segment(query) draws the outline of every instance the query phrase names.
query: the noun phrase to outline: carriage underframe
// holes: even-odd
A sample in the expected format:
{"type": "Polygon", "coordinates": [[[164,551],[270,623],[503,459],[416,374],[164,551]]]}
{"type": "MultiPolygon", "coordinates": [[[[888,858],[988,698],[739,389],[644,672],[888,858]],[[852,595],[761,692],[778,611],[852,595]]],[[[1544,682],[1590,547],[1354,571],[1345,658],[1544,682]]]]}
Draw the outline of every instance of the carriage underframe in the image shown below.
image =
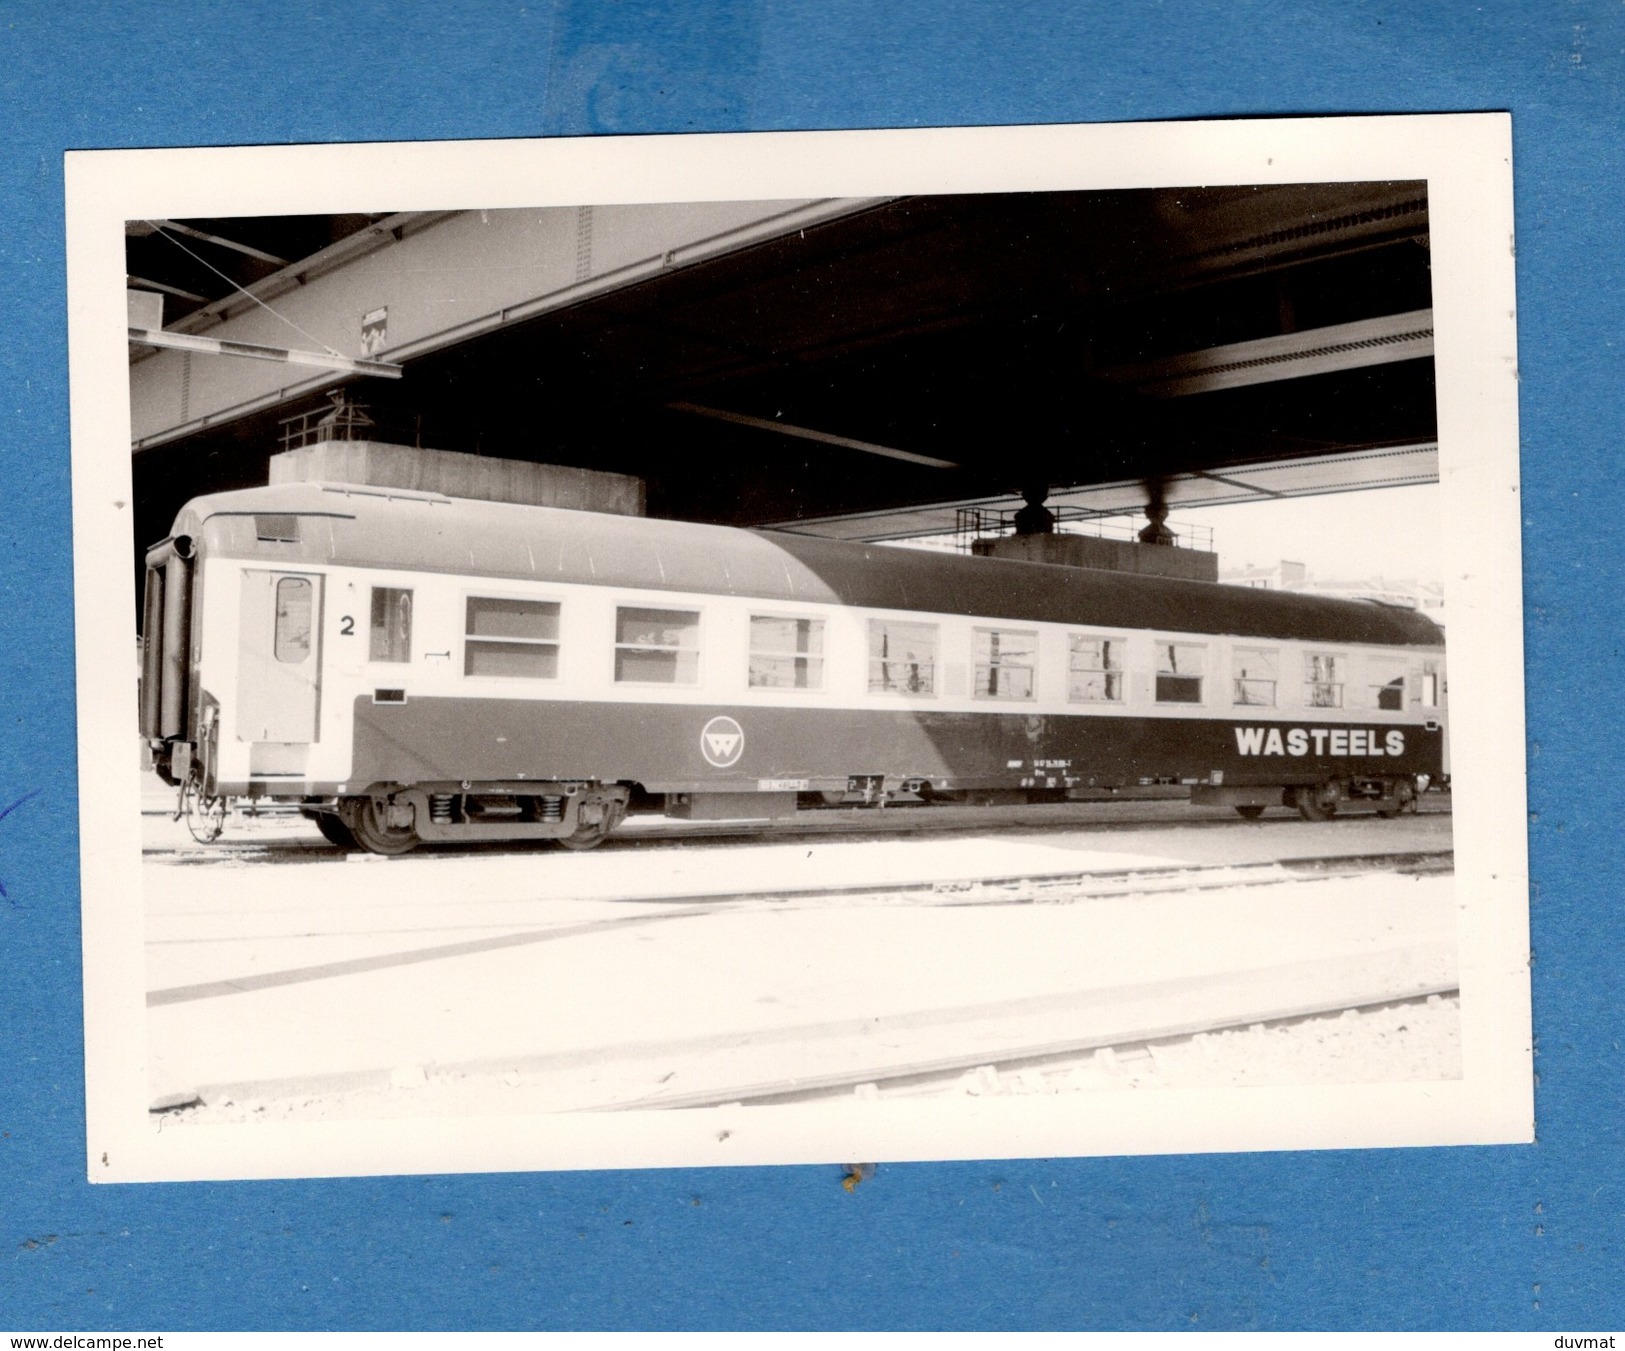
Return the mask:
{"type": "MultiPolygon", "coordinates": [[[[1415,808],[1418,785],[1439,779],[1440,733],[1437,725],[1406,725],[1403,752],[1360,757],[1251,757],[1238,754],[1237,724],[1227,720],[945,713],[922,710],[733,710],[746,734],[738,762],[724,770],[705,763],[699,729],[722,713],[720,707],[425,699],[388,707],[358,700],[352,781],[342,784],[212,784],[211,793],[293,801],[336,843],[390,855],[422,843],[552,840],[570,848],[592,848],[637,808],[688,820],[781,819],[811,808],[864,805],[1037,803],[1152,791],[1187,792],[1194,805],[1229,807],[1248,820],[1277,805],[1292,808],[1311,822],[1331,819],[1343,805],[1358,804],[1390,817],[1415,808]]],[[[1381,745],[1374,730],[1362,744],[1381,745]]]]}

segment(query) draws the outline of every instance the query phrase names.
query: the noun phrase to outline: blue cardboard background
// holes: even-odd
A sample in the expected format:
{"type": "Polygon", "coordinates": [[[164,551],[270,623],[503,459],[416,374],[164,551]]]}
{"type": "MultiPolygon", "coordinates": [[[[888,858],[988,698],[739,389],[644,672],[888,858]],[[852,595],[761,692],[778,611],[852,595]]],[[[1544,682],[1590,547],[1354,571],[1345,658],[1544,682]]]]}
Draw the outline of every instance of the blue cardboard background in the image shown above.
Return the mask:
{"type": "Polygon", "coordinates": [[[0,868],[0,1046],[0,1326],[25,1329],[802,1327],[1111,1328],[1483,1327],[1579,1330],[1620,1326],[1625,1203],[1621,1031],[1621,521],[1625,13],[1616,0],[1420,6],[1405,0],[1191,0],[1187,3],[753,2],[530,2],[79,5],[13,0],[0,11],[0,713],[0,868]],[[90,1188],[84,1168],[61,153],[67,148],[1501,109],[1515,116],[1539,1144],[1514,1148],[887,1166],[849,1195],[828,1167],[90,1188]]]}

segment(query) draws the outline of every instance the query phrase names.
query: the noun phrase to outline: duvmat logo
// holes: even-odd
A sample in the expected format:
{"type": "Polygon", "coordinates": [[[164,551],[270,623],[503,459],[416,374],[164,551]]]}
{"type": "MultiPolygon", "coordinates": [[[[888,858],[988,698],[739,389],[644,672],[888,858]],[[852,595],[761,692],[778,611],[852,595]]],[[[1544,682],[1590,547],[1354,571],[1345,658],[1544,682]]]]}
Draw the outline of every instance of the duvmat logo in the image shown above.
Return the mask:
{"type": "Polygon", "coordinates": [[[1403,731],[1366,728],[1293,727],[1289,728],[1236,726],[1234,730],[1238,753],[1243,756],[1397,757],[1405,753],[1405,735],[1403,731]]]}
{"type": "Polygon", "coordinates": [[[745,740],[743,729],[737,721],[727,716],[717,716],[708,721],[702,730],[700,740],[702,753],[707,762],[717,768],[723,769],[731,767],[739,761],[743,753],[745,740]]]}

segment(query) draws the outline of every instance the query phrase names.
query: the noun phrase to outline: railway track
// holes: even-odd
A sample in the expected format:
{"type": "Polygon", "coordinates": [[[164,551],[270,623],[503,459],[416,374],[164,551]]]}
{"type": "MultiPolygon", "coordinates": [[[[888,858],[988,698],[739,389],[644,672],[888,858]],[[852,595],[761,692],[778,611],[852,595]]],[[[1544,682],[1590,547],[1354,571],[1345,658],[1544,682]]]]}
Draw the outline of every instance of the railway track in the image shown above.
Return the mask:
{"type": "Polygon", "coordinates": [[[822,903],[863,905],[926,898],[939,905],[976,906],[1030,904],[1064,905],[1105,898],[1214,891],[1278,885],[1293,880],[1325,880],[1383,872],[1412,876],[1452,873],[1454,856],[1449,850],[1304,858],[1221,866],[1194,864],[1179,866],[997,876],[971,881],[934,881],[731,891],[655,898],[655,903],[716,904],[764,901],[793,906],[822,903]]]}
{"type": "Polygon", "coordinates": [[[1232,1030],[1267,1032],[1332,1016],[1346,1017],[1373,1010],[1425,1005],[1460,995],[1455,980],[1416,983],[1407,989],[1388,989],[1349,999],[1310,1001],[1286,1008],[1258,1009],[1186,1023],[1151,1027],[1125,1035],[1086,1037],[1015,1047],[992,1056],[984,1054],[949,1055],[927,1060],[803,1078],[753,1082],[683,1094],[657,1094],[587,1110],[637,1111],[801,1104],[850,1098],[874,1100],[889,1096],[924,1095],[961,1085],[968,1073],[976,1076],[975,1091],[996,1093],[1000,1075],[1024,1075],[1019,1091],[1030,1091],[1031,1075],[1064,1074],[1101,1059],[1112,1065],[1138,1057],[1155,1058],[1156,1051],[1232,1030]]]}
{"type": "MultiPolygon", "coordinates": [[[[718,944],[756,943],[771,965],[787,949],[819,954],[818,993],[785,1019],[772,1011],[776,977],[753,970],[736,980],[739,1023],[654,1029],[583,1046],[547,1037],[491,1060],[476,1024],[444,1049],[423,1054],[421,1082],[447,1102],[483,1092],[542,1111],[661,1109],[935,1092],[970,1072],[998,1087],[1000,1074],[1058,1075],[1105,1052],[1123,1058],[1227,1028],[1270,1026],[1454,991],[1454,947],[1434,920],[1411,923],[1412,906],[1435,914],[1454,865],[1446,831],[1414,831],[1405,850],[1371,849],[1382,830],[1300,829],[1286,819],[1276,834],[1234,825],[1270,855],[1198,862],[1100,846],[1002,850],[980,840],[922,850],[933,862],[900,861],[889,851],[861,851],[819,885],[792,885],[813,876],[731,853],[692,856],[661,870],[636,857],[558,858],[571,866],[544,874],[514,858],[452,872],[485,895],[448,895],[445,867],[374,858],[327,875],[342,885],[346,905],[323,905],[273,872],[243,873],[227,888],[212,874],[171,875],[163,894],[182,902],[148,940],[166,973],[148,1006],[171,1021],[191,1007],[212,1024],[249,1016],[270,997],[290,1012],[328,1009],[348,981],[364,979],[416,1009],[431,988],[456,1005],[468,965],[523,949],[523,969],[570,970],[580,941],[593,961],[708,963],[718,944]],[[860,995],[881,958],[859,955],[829,949],[836,931],[850,930],[867,955],[928,940],[948,942],[964,985],[921,985],[903,1002],[860,995]],[[1233,933],[1233,915],[1269,915],[1314,935],[1329,921],[1340,936],[1273,950],[1266,966],[1252,948],[1215,962],[1208,940],[1173,935],[1233,933]],[[1110,945],[1114,925],[1144,935],[1142,925],[1173,926],[1167,945],[1128,942],[1129,967],[1062,956],[1073,941],[1110,945]],[[980,938],[1015,924],[1041,937],[1056,958],[1029,963],[980,938]],[[1357,897],[1368,896],[1389,918],[1381,923],[1321,918],[1364,914],[1357,897]],[[1338,836],[1364,850],[1331,854],[1338,836]],[[1348,939],[1368,927],[1375,947],[1348,939]],[[244,957],[263,947],[274,961],[244,957]]],[[[379,1104],[393,1092],[392,1069],[328,1064],[293,1047],[281,1063],[313,1068],[258,1074],[233,1053],[216,1068],[177,1076],[201,1101],[310,1099],[312,1112],[353,1110],[359,1095],[379,1104]]],[[[695,1008],[707,1007],[715,991],[694,989],[695,1008]]],[[[806,981],[792,959],[781,978],[806,981]]]]}
{"type": "MultiPolygon", "coordinates": [[[[1070,804],[1024,808],[900,807],[883,810],[884,824],[877,820],[878,809],[831,809],[780,822],[672,823],[660,818],[636,818],[598,849],[604,853],[689,843],[768,843],[810,838],[903,839],[920,836],[977,834],[992,829],[1029,835],[1081,830],[1104,834],[1136,830],[1236,830],[1258,825],[1306,825],[1286,809],[1257,823],[1241,823],[1230,811],[1192,809],[1187,803],[1125,804],[1070,804]]],[[[332,862],[342,853],[291,813],[271,812],[252,817],[246,838],[227,837],[209,844],[151,844],[143,848],[143,860],[194,866],[229,860],[240,863],[332,862]],[[297,837],[277,832],[299,829],[297,837]]],[[[413,858],[484,857],[503,854],[552,852],[548,845],[503,843],[427,847],[413,858]]],[[[1416,814],[1429,817],[1450,816],[1449,797],[1423,799],[1416,814]]],[[[1370,813],[1350,813],[1338,819],[1349,822],[1373,820],[1370,813]]]]}
{"type": "MultiPolygon", "coordinates": [[[[696,892],[613,894],[537,898],[549,906],[563,900],[584,900],[616,909],[630,905],[650,907],[652,919],[670,918],[675,907],[686,916],[756,905],[786,910],[840,906],[858,908],[896,904],[959,907],[1031,905],[1063,906],[1096,900],[1272,887],[1293,881],[1328,880],[1380,873],[1416,877],[1453,873],[1453,852],[1440,850],[1319,856],[1225,865],[1199,864],[1058,872],[1010,873],[971,880],[948,879],[769,888],[752,886],[696,892]]],[[[553,940],[561,935],[616,928],[628,923],[626,915],[611,913],[597,921],[536,925],[520,922],[474,925],[500,931],[490,942],[501,946],[553,940]]],[[[394,963],[434,959],[441,946],[392,954],[394,963]]],[[[304,909],[297,911],[302,937],[319,939],[324,931],[310,929],[304,909]]],[[[471,928],[467,920],[431,926],[430,930],[471,928]]],[[[469,944],[464,941],[447,950],[460,952],[469,944]]]]}

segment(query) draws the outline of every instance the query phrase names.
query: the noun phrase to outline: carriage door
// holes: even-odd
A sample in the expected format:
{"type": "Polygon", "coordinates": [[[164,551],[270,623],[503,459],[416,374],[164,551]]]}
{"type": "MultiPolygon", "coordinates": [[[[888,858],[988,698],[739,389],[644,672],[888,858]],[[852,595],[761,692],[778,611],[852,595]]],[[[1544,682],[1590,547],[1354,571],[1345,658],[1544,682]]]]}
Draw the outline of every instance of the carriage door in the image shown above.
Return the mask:
{"type": "Polygon", "coordinates": [[[245,569],[242,577],[237,702],[237,740],[256,743],[308,743],[317,740],[319,701],[319,645],[322,579],[319,575],[245,569]]]}

